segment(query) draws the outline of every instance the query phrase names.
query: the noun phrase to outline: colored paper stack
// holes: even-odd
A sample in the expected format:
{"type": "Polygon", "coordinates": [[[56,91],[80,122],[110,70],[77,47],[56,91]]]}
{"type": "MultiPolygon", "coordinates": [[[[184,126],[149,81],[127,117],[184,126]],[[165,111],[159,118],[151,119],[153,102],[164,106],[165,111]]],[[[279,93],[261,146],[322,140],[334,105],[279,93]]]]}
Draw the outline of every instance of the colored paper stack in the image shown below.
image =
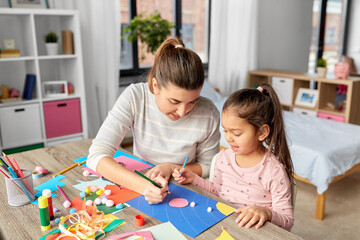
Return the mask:
{"type": "Polygon", "coordinates": [[[20,57],[20,50],[18,49],[4,49],[1,51],[0,58],[13,58],[20,57]]]}

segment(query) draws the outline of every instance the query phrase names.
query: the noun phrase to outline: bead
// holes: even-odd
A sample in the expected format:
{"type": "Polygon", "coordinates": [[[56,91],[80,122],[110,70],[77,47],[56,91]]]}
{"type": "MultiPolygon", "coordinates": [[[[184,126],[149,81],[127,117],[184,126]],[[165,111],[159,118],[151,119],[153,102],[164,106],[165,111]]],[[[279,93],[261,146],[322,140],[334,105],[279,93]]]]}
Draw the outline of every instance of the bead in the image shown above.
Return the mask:
{"type": "Polygon", "coordinates": [[[71,202],[70,202],[66,200],[63,204],[64,208],[69,208],[71,206],[71,202]]]}
{"type": "Polygon", "coordinates": [[[87,206],[91,206],[93,203],[93,201],[91,200],[87,200],[86,203],[87,206]]]}
{"type": "Polygon", "coordinates": [[[112,207],[114,205],[114,201],[112,200],[107,200],[106,203],[107,208],[108,207],[112,207]]]}
{"type": "Polygon", "coordinates": [[[97,197],[94,201],[96,205],[100,205],[101,203],[101,199],[98,198],[97,197]]]}
{"type": "Polygon", "coordinates": [[[196,205],[195,202],[191,202],[190,205],[192,207],[194,207],[196,205]]]}
{"type": "Polygon", "coordinates": [[[119,210],[123,208],[125,206],[121,203],[116,205],[116,209],[120,209],[119,210]]]}

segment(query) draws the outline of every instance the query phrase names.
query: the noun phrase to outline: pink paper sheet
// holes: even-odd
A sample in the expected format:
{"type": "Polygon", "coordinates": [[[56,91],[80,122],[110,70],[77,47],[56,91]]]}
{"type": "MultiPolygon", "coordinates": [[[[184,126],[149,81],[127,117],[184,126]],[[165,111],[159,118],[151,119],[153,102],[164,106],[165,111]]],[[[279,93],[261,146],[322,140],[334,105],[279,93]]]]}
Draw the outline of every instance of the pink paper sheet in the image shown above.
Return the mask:
{"type": "MultiPolygon", "coordinates": [[[[124,156],[120,156],[116,158],[113,159],[116,161],[120,163],[121,162],[125,168],[131,171],[138,170],[136,171],[141,171],[148,168],[152,167],[153,165],[140,161],[124,156]]],[[[85,167],[81,169],[89,171],[89,173],[93,174],[99,177],[103,177],[100,174],[94,171],[87,167],[85,167]]]]}
{"type": "Polygon", "coordinates": [[[110,236],[110,240],[114,240],[121,239],[131,236],[136,235],[144,237],[144,240],[154,240],[153,235],[152,237],[151,231],[141,231],[137,232],[130,232],[117,235],[114,236],[110,236]]]}

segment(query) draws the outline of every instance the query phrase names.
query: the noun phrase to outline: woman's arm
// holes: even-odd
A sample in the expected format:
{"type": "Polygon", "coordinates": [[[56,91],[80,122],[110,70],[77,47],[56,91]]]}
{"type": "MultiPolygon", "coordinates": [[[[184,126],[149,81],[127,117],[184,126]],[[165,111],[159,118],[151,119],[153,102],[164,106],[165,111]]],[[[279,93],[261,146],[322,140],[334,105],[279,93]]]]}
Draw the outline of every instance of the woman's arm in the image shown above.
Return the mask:
{"type": "Polygon", "coordinates": [[[162,202],[165,196],[168,189],[167,181],[162,178],[155,178],[154,180],[164,188],[159,188],[154,185],[143,178],[123,167],[119,164],[113,159],[109,157],[105,157],[100,160],[96,170],[99,173],[111,181],[132,190],[137,192],[145,196],[145,198],[150,204],[154,204],[162,202]]]}

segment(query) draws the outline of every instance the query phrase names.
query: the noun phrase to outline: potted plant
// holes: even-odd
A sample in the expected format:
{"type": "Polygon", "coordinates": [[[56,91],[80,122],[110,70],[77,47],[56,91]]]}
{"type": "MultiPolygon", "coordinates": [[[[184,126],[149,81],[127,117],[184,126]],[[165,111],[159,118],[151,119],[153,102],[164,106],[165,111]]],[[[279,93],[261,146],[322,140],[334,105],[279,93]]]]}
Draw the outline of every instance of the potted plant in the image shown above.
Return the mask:
{"type": "Polygon", "coordinates": [[[50,32],[44,36],[44,42],[45,40],[48,55],[57,55],[58,53],[58,37],[55,32],[50,32]]]}
{"type": "Polygon", "coordinates": [[[327,63],[325,59],[321,57],[317,61],[317,67],[318,77],[325,78],[326,76],[327,69],[326,67],[327,63]]]}
{"type": "MultiPolygon", "coordinates": [[[[156,11],[148,16],[143,15],[145,14],[140,14],[132,19],[130,24],[122,30],[122,38],[124,38],[125,34],[129,34],[127,36],[128,41],[135,42],[139,39],[143,43],[142,48],[146,48],[146,52],[151,53],[155,53],[158,48],[161,44],[171,33],[171,29],[175,28],[175,24],[164,19],[163,19],[158,11],[156,11]]],[[[144,52],[141,57],[141,61],[145,59],[144,52]]]]}

